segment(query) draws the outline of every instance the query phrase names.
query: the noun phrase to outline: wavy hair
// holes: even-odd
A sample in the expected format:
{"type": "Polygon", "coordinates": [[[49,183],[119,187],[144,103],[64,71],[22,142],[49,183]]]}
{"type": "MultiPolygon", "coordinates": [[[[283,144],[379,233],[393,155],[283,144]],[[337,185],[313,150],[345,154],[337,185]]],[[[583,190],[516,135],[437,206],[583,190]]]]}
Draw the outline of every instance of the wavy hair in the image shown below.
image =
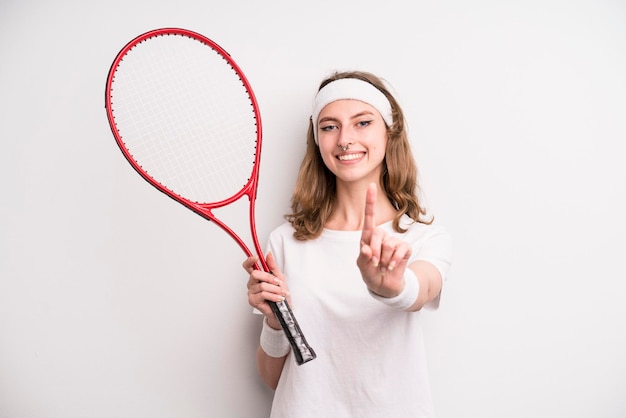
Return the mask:
{"type": "MultiPolygon", "coordinates": [[[[405,213],[415,221],[426,224],[433,223],[433,218],[425,219],[426,211],[419,199],[418,171],[409,142],[403,113],[398,103],[380,78],[373,74],[361,71],[349,71],[347,72],[336,72],[321,82],[318,90],[333,81],[344,78],[355,78],[370,83],[384,94],[390,102],[392,109],[393,124],[387,128],[388,141],[381,176],[381,184],[384,192],[397,210],[393,223],[394,230],[398,232],[406,231],[400,226],[400,219],[405,213]]],[[[292,212],[284,217],[295,228],[294,237],[302,241],[313,239],[320,235],[334,208],[336,189],[336,177],[325,165],[313,135],[313,126],[310,120],[307,135],[306,152],[300,167],[291,203],[292,212]]]]}

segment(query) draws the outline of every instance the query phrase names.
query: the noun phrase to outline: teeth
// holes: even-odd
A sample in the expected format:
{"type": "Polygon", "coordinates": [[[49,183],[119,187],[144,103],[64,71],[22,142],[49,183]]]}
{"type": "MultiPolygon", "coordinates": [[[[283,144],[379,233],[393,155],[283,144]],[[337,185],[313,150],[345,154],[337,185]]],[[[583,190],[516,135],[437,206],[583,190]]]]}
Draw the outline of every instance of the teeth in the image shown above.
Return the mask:
{"type": "Polygon", "coordinates": [[[357,159],[361,157],[361,154],[359,153],[355,154],[346,154],[340,155],[339,154],[338,159],[342,161],[353,160],[357,159]]]}

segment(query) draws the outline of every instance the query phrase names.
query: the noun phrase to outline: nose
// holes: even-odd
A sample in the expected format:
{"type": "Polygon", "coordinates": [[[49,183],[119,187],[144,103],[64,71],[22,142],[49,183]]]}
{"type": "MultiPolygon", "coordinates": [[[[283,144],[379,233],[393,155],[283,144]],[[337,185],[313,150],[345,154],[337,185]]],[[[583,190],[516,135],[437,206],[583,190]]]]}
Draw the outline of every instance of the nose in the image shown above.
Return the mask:
{"type": "Polygon", "coordinates": [[[353,134],[351,133],[349,128],[342,128],[338,137],[337,147],[344,149],[347,149],[348,146],[354,144],[353,134]]]}

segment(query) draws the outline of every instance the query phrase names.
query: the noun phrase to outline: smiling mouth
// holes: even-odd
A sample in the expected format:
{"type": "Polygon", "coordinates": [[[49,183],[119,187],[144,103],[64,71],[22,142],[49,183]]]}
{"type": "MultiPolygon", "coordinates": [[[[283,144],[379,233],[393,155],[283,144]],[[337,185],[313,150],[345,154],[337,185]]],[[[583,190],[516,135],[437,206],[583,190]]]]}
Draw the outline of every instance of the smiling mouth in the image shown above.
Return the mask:
{"type": "Polygon", "coordinates": [[[347,161],[356,160],[362,157],[363,155],[363,153],[349,153],[345,154],[342,154],[337,156],[337,158],[341,161],[347,161]]]}

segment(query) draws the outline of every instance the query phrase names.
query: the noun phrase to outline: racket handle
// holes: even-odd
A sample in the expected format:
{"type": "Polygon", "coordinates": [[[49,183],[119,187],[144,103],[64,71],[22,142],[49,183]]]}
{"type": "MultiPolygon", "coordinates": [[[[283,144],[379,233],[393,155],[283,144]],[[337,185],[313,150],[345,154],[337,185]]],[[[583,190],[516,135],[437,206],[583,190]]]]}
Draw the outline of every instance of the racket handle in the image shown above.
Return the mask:
{"type": "Polygon", "coordinates": [[[296,359],[297,364],[301,365],[316,358],[316,354],[308,344],[286,300],[279,302],[270,302],[271,307],[286,335],[291,346],[296,359]]]}

